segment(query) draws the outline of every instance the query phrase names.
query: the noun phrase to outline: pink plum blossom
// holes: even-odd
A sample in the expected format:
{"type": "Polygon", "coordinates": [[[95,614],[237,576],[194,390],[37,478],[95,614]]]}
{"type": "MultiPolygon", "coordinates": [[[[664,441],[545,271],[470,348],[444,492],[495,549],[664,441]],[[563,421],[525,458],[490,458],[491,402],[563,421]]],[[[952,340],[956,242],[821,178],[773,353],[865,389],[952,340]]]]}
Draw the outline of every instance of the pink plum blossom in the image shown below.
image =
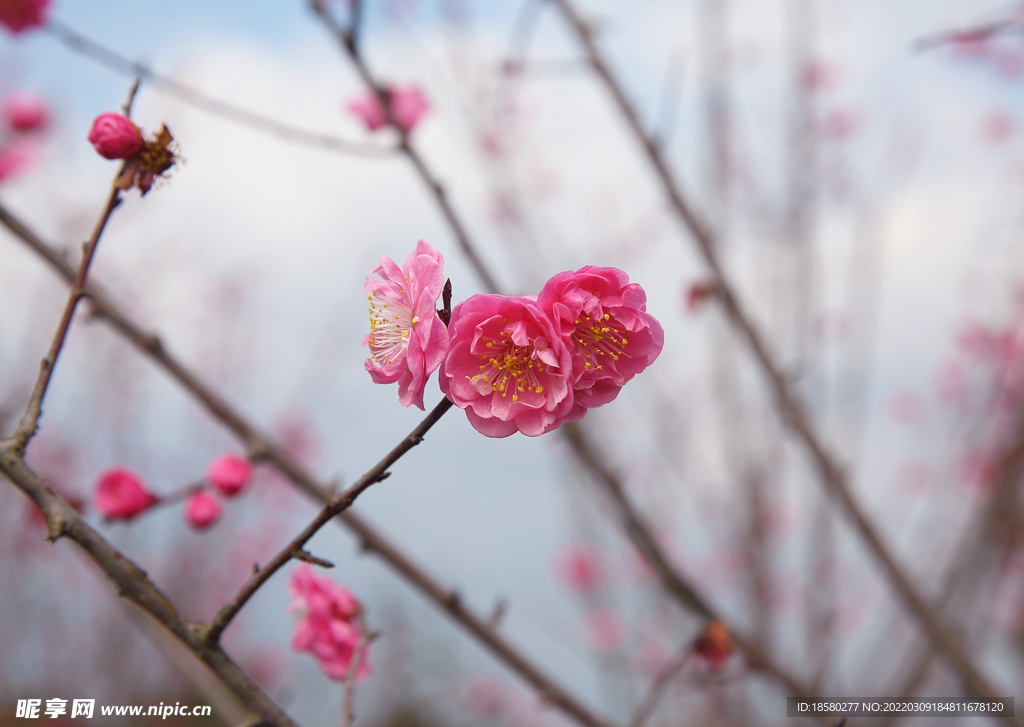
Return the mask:
{"type": "MultiPolygon", "coordinates": [[[[421,90],[416,85],[403,88],[393,88],[386,91],[395,122],[404,133],[410,133],[430,107],[421,90]]],[[[377,93],[370,91],[347,104],[347,109],[360,118],[371,132],[387,126],[387,118],[377,93]]]]}
{"type": "Polygon", "coordinates": [[[463,702],[468,709],[483,717],[496,717],[502,714],[507,708],[509,704],[509,695],[504,683],[496,676],[488,674],[474,676],[468,679],[463,690],[463,702]]]}
{"type": "Polygon", "coordinates": [[[16,143],[0,148],[0,184],[18,175],[31,166],[35,158],[33,146],[27,143],[16,143]]]}
{"type": "Polygon", "coordinates": [[[88,136],[90,142],[101,156],[108,159],[128,159],[138,154],[143,144],[143,138],[140,131],[131,120],[117,113],[104,113],[97,117],[94,121],[88,136]]]}
{"type": "Polygon", "coordinates": [[[558,427],[573,409],[573,395],[570,383],[572,358],[556,327],[535,302],[527,298],[495,295],[476,295],[455,306],[449,323],[450,349],[441,367],[440,384],[442,390],[455,405],[465,410],[472,426],[487,437],[504,437],[519,431],[528,436],[538,436],[558,427]]]}
{"type": "Polygon", "coordinates": [[[801,83],[805,90],[815,93],[820,93],[832,90],[838,83],[840,76],[839,68],[832,62],[825,60],[815,60],[807,64],[802,72],[801,83]]]}
{"type": "Polygon", "coordinates": [[[558,574],[569,587],[580,594],[586,594],[593,593],[601,587],[606,579],[600,558],[594,550],[584,546],[575,545],[568,548],[559,555],[557,563],[558,574]]]}
{"type": "Polygon", "coordinates": [[[30,28],[43,26],[46,22],[50,4],[50,0],[0,0],[0,23],[13,33],[18,34],[30,28]]]}
{"type": "Polygon", "coordinates": [[[105,471],[100,477],[95,487],[94,500],[96,509],[106,518],[128,520],[143,512],[157,502],[156,496],[147,489],[141,476],[127,468],[117,467],[105,471]]]}
{"type": "Polygon", "coordinates": [[[400,403],[406,407],[414,405],[424,410],[423,395],[427,379],[441,364],[449,348],[448,331],[436,312],[435,305],[441,293],[444,280],[442,255],[421,239],[401,269],[388,256],[382,256],[380,264],[372,272],[383,280],[367,276],[365,287],[370,303],[370,333],[367,340],[371,355],[365,362],[365,367],[375,383],[386,384],[398,382],[400,403]]]}
{"type": "Polygon", "coordinates": [[[984,122],[982,131],[985,139],[992,143],[997,144],[1004,142],[1014,134],[1015,126],[1012,116],[1002,111],[996,111],[987,116],[984,122]]]}
{"type": "Polygon", "coordinates": [[[822,138],[831,141],[844,141],[853,137],[861,128],[861,119],[856,113],[848,109],[838,108],[828,112],[818,121],[818,131],[822,138]]]}
{"type": "Polygon", "coordinates": [[[186,522],[192,527],[198,530],[204,530],[215,524],[222,517],[223,509],[219,501],[208,491],[202,489],[192,492],[185,501],[184,515],[186,522]]]}
{"type": "Polygon", "coordinates": [[[244,490],[250,481],[252,470],[252,466],[246,458],[233,454],[224,454],[211,462],[206,472],[206,480],[222,494],[227,497],[235,496],[244,490]]]}
{"type": "Polygon", "coordinates": [[[597,651],[608,651],[619,648],[625,640],[626,630],[625,624],[619,612],[610,608],[604,608],[590,612],[584,622],[584,636],[587,643],[591,648],[597,651]]]}
{"type": "Polygon", "coordinates": [[[637,283],[629,283],[627,274],[617,269],[588,266],[575,271],[563,272],[550,279],[538,295],[537,303],[555,324],[563,341],[572,354],[572,380],[574,408],[569,420],[581,418],[587,409],[603,405],[614,399],[623,385],[650,365],[660,354],[664,344],[664,332],[657,320],[646,312],[646,294],[637,283]]]}
{"type": "Polygon", "coordinates": [[[3,119],[10,128],[19,132],[27,132],[43,130],[48,124],[50,115],[48,107],[44,100],[34,94],[19,92],[6,96],[2,103],[2,111],[3,119]]]}
{"type": "MultiPolygon", "coordinates": [[[[331,679],[344,681],[347,677],[361,637],[360,627],[356,621],[362,608],[348,588],[336,584],[327,576],[317,577],[309,565],[302,565],[293,574],[289,584],[289,592],[294,600],[288,609],[301,614],[295,625],[292,640],[292,649],[298,652],[308,651],[316,658],[322,670],[331,679]]],[[[357,684],[371,674],[368,662],[369,646],[363,650],[355,676],[357,684]]]]}

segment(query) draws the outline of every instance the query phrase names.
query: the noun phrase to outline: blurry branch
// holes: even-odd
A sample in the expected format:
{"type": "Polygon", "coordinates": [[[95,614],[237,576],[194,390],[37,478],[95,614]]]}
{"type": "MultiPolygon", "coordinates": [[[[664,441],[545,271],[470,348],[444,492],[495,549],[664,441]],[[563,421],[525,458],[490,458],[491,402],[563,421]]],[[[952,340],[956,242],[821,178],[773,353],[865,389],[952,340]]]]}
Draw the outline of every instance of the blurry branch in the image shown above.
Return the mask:
{"type": "MultiPolygon", "coordinates": [[[[919,592],[883,542],[880,534],[850,490],[846,476],[813,427],[803,404],[795,393],[727,281],[716,251],[716,240],[711,232],[690,207],[657,144],[646,132],[638,115],[596,44],[591,29],[576,11],[571,0],[553,0],[583,48],[592,67],[618,106],[636,139],[642,146],[682,224],[692,236],[719,289],[717,300],[721,302],[728,318],[745,340],[756,362],[767,378],[776,400],[782,420],[793,428],[803,442],[823,481],[859,533],[894,589],[931,639],[959,674],[969,691],[979,698],[993,700],[998,696],[987,680],[976,668],[954,634],[919,592]]],[[[1014,724],[1013,718],[1005,718],[1008,723],[1014,724]]]]}
{"type": "MultiPolygon", "coordinates": [[[[600,458],[578,422],[561,425],[560,430],[571,445],[580,461],[609,498],[622,522],[622,527],[627,536],[652,570],[668,594],[682,606],[708,621],[723,619],[700,593],[671,564],[643,518],[629,499],[618,476],[610,470],[600,458]]],[[[734,645],[744,654],[749,668],[772,676],[785,686],[789,694],[811,702],[817,698],[811,690],[773,661],[752,640],[742,636],[729,626],[734,645]]]]}
{"type": "MultiPolygon", "coordinates": [[[[479,616],[463,605],[458,593],[435,580],[418,564],[351,510],[347,510],[338,517],[360,540],[364,550],[379,555],[388,565],[475,637],[498,658],[515,671],[549,703],[587,727],[609,727],[608,723],[597,717],[572,695],[563,689],[489,625],[487,618],[479,616]]],[[[93,282],[86,285],[86,293],[92,300],[94,315],[106,321],[143,353],[162,367],[206,408],[208,412],[248,446],[250,453],[264,460],[313,500],[322,504],[332,499],[333,493],[264,436],[230,405],[167,351],[157,336],[147,332],[129,318],[115,302],[93,282]]],[[[42,257],[69,283],[74,280],[75,271],[57,251],[43,241],[0,204],[0,222],[20,240],[42,257]]]]}
{"type": "Polygon", "coordinates": [[[310,0],[311,8],[336,38],[347,54],[367,89],[377,96],[389,125],[400,137],[399,149],[412,164],[421,180],[429,190],[453,232],[460,246],[480,278],[485,289],[490,293],[498,293],[499,286],[482,261],[462,221],[456,213],[449,200],[445,189],[411,142],[409,135],[396,122],[387,87],[374,77],[360,54],[355,35],[349,30],[341,27],[318,0],[310,0]]]}
{"type": "MultiPolygon", "coordinates": [[[[667,592],[686,608],[709,620],[718,617],[682,575],[672,568],[657,542],[627,499],[617,479],[607,471],[594,455],[593,446],[580,426],[574,424],[560,426],[560,432],[575,450],[581,463],[589,469],[599,483],[606,487],[623,516],[623,526],[636,548],[659,576],[667,592]]],[[[408,136],[397,124],[391,109],[386,88],[375,79],[361,57],[348,31],[337,24],[318,0],[311,0],[311,7],[336,37],[370,90],[377,94],[392,128],[401,135],[401,149],[410,159],[423,180],[431,190],[467,257],[490,292],[497,293],[501,291],[479,254],[458,214],[449,202],[432,171],[410,145],[408,136]]],[[[736,643],[746,653],[750,667],[774,676],[790,690],[790,694],[810,699],[811,692],[786,673],[750,642],[744,639],[736,639],[736,643]]]]}
{"type": "Polygon", "coordinates": [[[358,496],[370,486],[387,478],[391,474],[386,470],[407,452],[423,441],[423,435],[454,405],[447,399],[443,399],[418,426],[389,453],[355,483],[326,503],[309,525],[290,543],[278,553],[261,569],[255,572],[236,597],[219,611],[210,624],[208,635],[209,644],[216,643],[224,629],[256,591],[280,569],[294,558],[323,565],[327,562],[315,559],[303,550],[306,543],[325,525],[350,507],[358,496]]]}
{"type": "MultiPolygon", "coordinates": [[[[23,458],[27,444],[36,432],[48,386],[80,299],[87,294],[87,276],[102,234],[113,212],[121,202],[121,190],[113,184],[102,212],[83,248],[80,264],[73,276],[72,288],[48,351],[43,361],[25,413],[12,437],[0,440],[0,470],[39,507],[47,522],[47,538],[52,544],[65,535],[86,551],[114,584],[121,596],[146,611],[214,670],[228,688],[237,694],[245,706],[265,722],[283,727],[293,727],[293,723],[221,649],[204,644],[206,627],[186,620],[140,569],[84,522],[76,512],[27,466],[23,458]]],[[[135,78],[123,109],[129,115],[140,81],[135,78]]],[[[118,178],[124,172],[126,163],[122,163],[118,178]]],[[[65,263],[69,274],[72,269],[65,263]]]]}
{"type": "Polygon", "coordinates": [[[367,632],[361,616],[358,621],[359,637],[344,683],[341,727],[351,727],[354,721],[354,688],[357,680],[359,668],[366,650],[377,637],[377,633],[367,632]]]}
{"type": "Polygon", "coordinates": [[[394,148],[361,143],[293,127],[244,108],[216,99],[174,79],[157,73],[144,64],[129,59],[82,35],[59,21],[50,19],[45,28],[48,32],[68,48],[118,72],[140,77],[156,89],[164,91],[189,105],[238,124],[289,142],[343,154],[383,157],[392,155],[398,150],[394,148]]]}
{"type": "MultiPolygon", "coordinates": [[[[120,203],[120,190],[112,185],[105,206],[88,240],[83,243],[81,260],[58,326],[46,355],[41,362],[38,376],[25,411],[10,442],[15,451],[19,456],[23,454],[29,442],[36,432],[42,412],[42,406],[56,362],[64,344],[74,313],[83,294],[89,269],[101,236],[113,211],[120,203]]],[[[130,110],[131,103],[138,86],[137,82],[133,85],[125,110],[130,110]]],[[[125,168],[122,163],[121,172],[125,168]]]]}
{"type": "MultiPolygon", "coordinates": [[[[978,513],[947,569],[937,603],[944,604],[947,611],[951,610],[957,595],[963,588],[969,577],[979,575],[977,561],[987,547],[1007,532],[1007,518],[1011,517],[1014,510],[1014,500],[1024,469],[1024,408],[1020,408],[1009,445],[997,470],[995,492],[980,513],[978,513]]],[[[929,644],[916,651],[902,682],[894,692],[895,698],[908,699],[913,696],[928,674],[935,651],[929,644]]],[[[880,720],[879,727],[889,727],[899,721],[895,716],[880,720]]]]}
{"type": "Polygon", "coordinates": [[[967,29],[941,32],[921,38],[914,42],[912,47],[918,51],[925,51],[951,44],[985,42],[1005,31],[1024,31],[1024,27],[1018,20],[1010,18],[967,29]]]}
{"type": "Polygon", "coordinates": [[[672,680],[682,671],[692,655],[694,644],[687,641],[676,657],[666,665],[656,676],[643,700],[634,712],[628,727],[643,727],[644,724],[654,712],[672,680]]]}
{"type": "Polygon", "coordinates": [[[26,465],[15,442],[10,439],[0,442],[0,469],[12,483],[32,500],[46,517],[49,541],[54,542],[63,537],[69,538],[82,548],[111,581],[121,597],[141,608],[151,616],[216,673],[226,686],[240,698],[245,707],[259,717],[261,722],[282,727],[296,727],[293,723],[243,670],[235,664],[219,646],[206,644],[205,626],[186,620],[175,608],[167,598],[148,578],[145,572],[124,556],[86,523],[74,509],[26,465]]]}

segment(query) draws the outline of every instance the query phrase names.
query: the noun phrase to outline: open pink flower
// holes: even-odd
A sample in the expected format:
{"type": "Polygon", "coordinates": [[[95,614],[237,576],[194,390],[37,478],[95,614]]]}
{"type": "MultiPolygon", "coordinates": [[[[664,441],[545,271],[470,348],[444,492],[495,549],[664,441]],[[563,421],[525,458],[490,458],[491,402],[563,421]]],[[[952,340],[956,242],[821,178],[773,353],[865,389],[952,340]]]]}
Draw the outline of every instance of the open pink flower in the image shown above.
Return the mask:
{"type": "Polygon", "coordinates": [[[556,325],[562,338],[572,354],[572,382],[575,408],[569,419],[579,419],[589,409],[608,403],[616,397],[622,386],[656,359],[664,346],[664,332],[657,320],[646,312],[646,294],[638,284],[628,282],[628,275],[617,269],[588,266],[575,271],[563,272],[551,278],[539,294],[537,303],[556,325]]]}
{"type": "MultiPolygon", "coordinates": [[[[396,124],[404,133],[410,133],[430,107],[421,90],[416,85],[403,88],[394,88],[386,90],[396,124]]],[[[347,109],[363,120],[369,131],[375,131],[387,125],[387,118],[376,92],[371,91],[347,103],[347,109]]]]}
{"type": "MultiPolygon", "coordinates": [[[[308,652],[314,655],[325,674],[332,679],[342,681],[347,679],[361,636],[356,620],[362,608],[349,589],[336,584],[327,576],[317,577],[310,566],[302,565],[294,572],[289,584],[289,592],[294,599],[288,610],[299,612],[301,618],[296,622],[292,640],[292,649],[299,652],[308,652]]],[[[369,646],[364,649],[355,676],[357,684],[371,674],[368,662],[369,646]]]]}
{"type": "Polygon", "coordinates": [[[5,123],[12,129],[19,132],[27,132],[43,130],[48,124],[50,117],[48,106],[43,99],[33,94],[21,92],[11,94],[4,98],[0,106],[5,123]]]}
{"type": "Polygon", "coordinates": [[[50,0],[0,0],[0,23],[13,33],[18,34],[30,28],[43,26],[46,22],[50,4],[50,0]]]}
{"type": "Polygon", "coordinates": [[[367,340],[371,355],[365,362],[365,367],[375,383],[386,384],[398,382],[400,402],[403,406],[415,405],[424,410],[423,394],[427,379],[442,362],[450,346],[447,329],[436,313],[435,305],[441,293],[443,284],[443,256],[421,239],[401,269],[388,256],[382,256],[380,264],[372,272],[383,280],[367,276],[365,287],[370,303],[370,333],[367,340]]]}
{"type": "Polygon", "coordinates": [[[201,489],[192,492],[185,501],[184,515],[186,522],[192,527],[198,530],[204,530],[215,524],[222,517],[223,509],[220,503],[210,492],[201,489]]]}
{"type": "Polygon", "coordinates": [[[96,509],[106,518],[128,520],[143,512],[157,502],[156,496],[147,489],[141,476],[129,469],[119,467],[107,470],[102,474],[95,487],[94,500],[96,509]]]}
{"type": "Polygon", "coordinates": [[[131,120],[117,113],[104,113],[97,117],[94,121],[88,136],[89,141],[100,155],[108,159],[128,159],[135,156],[141,149],[144,141],[140,131],[131,120]]]}
{"type": "Polygon", "coordinates": [[[506,437],[517,431],[536,437],[556,428],[572,410],[573,400],[570,378],[572,359],[556,328],[540,308],[531,299],[494,295],[475,295],[454,307],[449,325],[450,349],[441,369],[440,388],[455,405],[465,410],[472,426],[488,437],[506,437]]]}
{"type": "Polygon", "coordinates": [[[235,496],[244,490],[250,481],[252,470],[252,466],[246,458],[233,454],[225,454],[215,459],[209,466],[206,472],[206,480],[222,494],[227,497],[235,496]]]}

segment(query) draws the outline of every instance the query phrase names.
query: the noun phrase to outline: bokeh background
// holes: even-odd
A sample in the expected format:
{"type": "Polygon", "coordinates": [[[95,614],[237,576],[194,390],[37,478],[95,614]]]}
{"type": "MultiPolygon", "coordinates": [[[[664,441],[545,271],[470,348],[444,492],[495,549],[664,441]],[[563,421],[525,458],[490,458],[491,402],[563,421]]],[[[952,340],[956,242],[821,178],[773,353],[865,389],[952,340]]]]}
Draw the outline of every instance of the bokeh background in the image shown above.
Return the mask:
{"type": "MultiPolygon", "coordinates": [[[[1016,436],[1024,360],[1022,261],[1024,8],[994,0],[581,2],[616,72],[704,218],[716,229],[727,272],[887,540],[925,593],[947,610],[978,662],[1006,696],[1021,696],[1024,583],[1017,484],[979,529],[1016,436]],[[969,552],[957,598],[944,591],[947,571],[969,552]],[[961,32],[1004,22],[994,36],[961,32]]],[[[366,59],[381,80],[421,86],[432,107],[411,137],[443,183],[498,281],[514,292],[533,295],[553,273],[586,265],[618,266],[643,286],[667,336],[663,356],[585,423],[677,563],[729,619],[826,696],[890,697],[922,648],[918,631],[842,517],[830,505],[801,448],[782,426],[759,373],[714,304],[696,294],[707,275],[626,127],[558,14],[540,0],[367,0],[362,38],[366,59]]],[[[147,130],[168,124],[186,162],[143,200],[132,193],[108,226],[92,274],[167,346],[325,480],[352,483],[422,418],[366,375],[364,278],[383,254],[402,261],[420,238],[442,251],[457,301],[483,290],[432,199],[402,156],[354,156],[300,145],[218,117],[144,80],[133,116],[147,130]]],[[[603,715],[626,724],[654,675],[702,626],[664,597],[559,437],[484,439],[456,409],[357,503],[357,509],[483,614],[506,602],[501,632],[603,715]],[[597,586],[566,576],[567,561],[597,562],[597,586]]],[[[81,312],[60,361],[29,460],[194,618],[207,619],[317,508],[267,469],[210,533],[195,534],[171,506],[128,524],[105,524],[89,505],[96,476],[115,463],[135,468],[161,493],[197,480],[213,456],[242,448],[184,392],[102,323],[81,312]]],[[[0,496],[0,724],[22,697],[92,697],[109,704],[203,701],[224,724],[232,710],[215,683],[126,604],[71,542],[48,543],[27,499],[7,485],[0,496]]],[[[394,136],[368,133],[344,105],[365,91],[343,52],[304,2],[154,2],[55,0],[51,16],[87,38],[211,96],[297,127],[385,147],[394,136]]],[[[516,677],[342,531],[332,526],[310,546],[362,600],[381,638],[372,652],[375,675],[357,690],[357,721],[366,724],[563,724],[516,677]]],[[[121,107],[132,79],[43,30],[0,38],[0,95],[27,90],[47,99],[54,121],[33,147],[33,166],[0,185],[1,203],[74,259],[104,201],[116,165],[97,156],[84,138],[95,115],[121,107]]],[[[343,692],[306,655],[291,653],[286,570],[257,595],[228,633],[228,649],[302,725],[337,724],[343,692]]],[[[12,430],[65,301],[64,285],[5,229],[0,244],[0,422],[12,430]]],[[[784,693],[734,659],[720,671],[695,662],[680,674],[652,724],[784,723],[784,693]]],[[[959,694],[956,677],[937,661],[919,683],[920,697],[959,694]]],[[[431,380],[427,408],[442,397],[431,380]]]]}

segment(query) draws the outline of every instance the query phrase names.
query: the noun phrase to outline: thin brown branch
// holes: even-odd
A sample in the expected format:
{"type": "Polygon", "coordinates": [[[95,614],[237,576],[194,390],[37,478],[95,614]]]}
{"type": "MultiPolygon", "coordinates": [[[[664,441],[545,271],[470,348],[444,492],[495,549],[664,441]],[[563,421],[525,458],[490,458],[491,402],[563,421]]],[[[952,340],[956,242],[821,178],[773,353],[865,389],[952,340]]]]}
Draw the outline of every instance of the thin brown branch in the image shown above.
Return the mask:
{"type": "Polygon", "coordinates": [[[344,683],[344,690],[341,727],[351,727],[354,721],[354,690],[358,675],[358,670],[366,650],[372,641],[376,638],[377,634],[367,632],[361,616],[358,623],[359,631],[359,637],[344,683]]]}
{"type": "Polygon", "coordinates": [[[353,35],[335,21],[326,8],[316,0],[310,0],[310,6],[337,40],[340,46],[344,49],[367,89],[376,94],[389,124],[400,137],[399,149],[412,164],[421,180],[430,192],[453,232],[458,243],[479,277],[485,289],[491,293],[499,293],[499,286],[480,256],[461,219],[451,205],[444,187],[413,145],[409,136],[397,123],[391,105],[387,88],[374,77],[361,55],[353,35]]]}
{"type": "MultiPolygon", "coordinates": [[[[1006,516],[1011,511],[1024,468],[1024,410],[1020,410],[1009,445],[1000,462],[996,476],[996,488],[990,500],[977,515],[960,544],[944,575],[942,588],[937,601],[947,613],[952,610],[958,595],[968,590],[965,585],[970,577],[980,575],[977,560],[987,546],[991,546],[1006,534],[1006,516]]],[[[935,651],[929,644],[917,649],[910,661],[911,666],[903,671],[905,675],[893,693],[897,699],[908,699],[913,696],[928,674],[935,651]]],[[[885,717],[879,723],[879,727],[890,727],[899,721],[899,717],[885,717]]]]}
{"type": "MultiPolygon", "coordinates": [[[[575,453],[594,480],[612,502],[621,521],[622,528],[668,594],[682,606],[708,621],[722,618],[700,592],[681,574],[671,564],[646,523],[627,496],[617,475],[610,470],[600,458],[579,423],[562,424],[561,430],[572,446],[575,453]]],[[[814,691],[778,664],[757,646],[754,640],[742,636],[730,626],[733,642],[744,655],[749,668],[770,675],[786,687],[789,695],[812,701],[817,698],[814,691]]]]}
{"type": "Polygon", "coordinates": [[[680,673],[689,660],[693,651],[693,642],[687,642],[674,659],[669,662],[656,676],[643,700],[634,712],[633,716],[628,727],[642,727],[654,712],[672,680],[680,673]]]}
{"type": "Polygon", "coordinates": [[[692,236],[719,289],[717,297],[732,325],[737,329],[768,381],[783,420],[797,432],[826,486],[861,537],[893,588],[933,642],[959,674],[969,691],[979,698],[991,700],[999,697],[988,681],[974,665],[963,647],[945,622],[923,597],[883,541],[881,535],[849,488],[846,476],[815,430],[802,402],[792,389],[726,278],[717,254],[715,237],[691,208],[656,142],[647,134],[638,115],[596,44],[591,29],[576,10],[571,0],[553,0],[583,49],[591,66],[620,110],[637,141],[641,144],[679,220],[692,236]]]}
{"type": "Polygon", "coordinates": [[[1022,31],[1024,27],[1018,20],[1012,18],[993,22],[983,25],[959,30],[945,31],[927,36],[919,39],[913,43],[913,49],[920,51],[925,51],[951,44],[979,42],[985,42],[1006,31],[1022,31]]]}
{"type": "Polygon", "coordinates": [[[84,36],[60,22],[51,18],[44,29],[68,48],[120,73],[141,78],[158,90],[163,90],[187,104],[232,122],[288,142],[342,154],[373,157],[393,156],[397,150],[393,147],[365,144],[326,134],[322,134],[291,126],[249,110],[213,97],[167,76],[158,73],[144,64],[129,59],[84,36]]]}
{"type": "MultiPolygon", "coordinates": [[[[438,582],[387,538],[351,510],[342,513],[339,518],[358,538],[367,552],[376,554],[426,598],[434,603],[523,679],[550,704],[587,727],[611,727],[574,696],[559,685],[488,624],[487,619],[475,613],[463,604],[456,591],[438,582]]],[[[316,502],[322,504],[332,499],[333,493],[330,487],[321,483],[263,435],[226,401],[166,350],[158,336],[148,332],[129,317],[99,285],[89,281],[86,290],[97,316],[108,323],[141,352],[160,366],[255,454],[260,456],[283,476],[316,502]]],[[[68,284],[74,280],[75,271],[54,248],[44,242],[0,204],[0,221],[13,235],[43,258],[68,284]]]]}
{"type": "Polygon", "coordinates": [[[443,399],[409,435],[355,483],[328,502],[302,532],[280,551],[264,566],[253,574],[234,599],[227,604],[216,614],[209,627],[208,637],[211,643],[216,643],[224,629],[250,598],[281,568],[293,559],[308,560],[308,554],[303,557],[303,547],[322,527],[349,508],[360,494],[374,484],[383,480],[390,474],[386,471],[408,451],[422,442],[425,434],[453,405],[448,399],[443,399]]]}
{"type": "Polygon", "coordinates": [[[144,571],[123,555],[85,522],[51,487],[27,466],[15,441],[9,439],[0,442],[0,471],[38,506],[46,518],[50,542],[65,537],[73,541],[87,553],[112,583],[121,597],[142,609],[172,634],[219,677],[226,687],[236,694],[248,710],[257,715],[263,723],[285,727],[296,726],[244,671],[233,662],[219,646],[207,644],[205,627],[184,618],[162,592],[149,580],[144,571]]]}
{"type": "Polygon", "coordinates": [[[36,432],[42,412],[42,406],[57,360],[65,341],[73,316],[84,293],[88,272],[101,236],[112,213],[120,202],[120,190],[115,187],[111,187],[107,202],[89,238],[82,246],[82,257],[58,326],[46,355],[40,365],[40,370],[27,407],[12,438],[13,445],[19,454],[23,453],[29,442],[36,432]]]}
{"type": "MultiPolygon", "coordinates": [[[[658,573],[665,589],[685,607],[708,619],[717,617],[692,586],[670,566],[662,550],[626,499],[619,486],[593,455],[592,445],[583,430],[576,425],[564,426],[560,429],[583,463],[605,484],[616,483],[611,488],[624,516],[624,526],[634,544],[651,567],[658,573]]],[[[449,203],[442,187],[435,182],[436,177],[423,159],[410,144],[408,136],[398,126],[394,119],[385,88],[375,79],[359,54],[348,33],[335,22],[325,8],[314,0],[310,0],[313,10],[336,36],[368,88],[376,93],[382,104],[390,124],[402,137],[401,147],[431,191],[475,270],[491,292],[501,292],[469,237],[458,215],[449,203]]],[[[771,660],[750,642],[737,640],[738,645],[742,643],[751,667],[777,677],[795,695],[809,696],[811,692],[771,660]]]]}

